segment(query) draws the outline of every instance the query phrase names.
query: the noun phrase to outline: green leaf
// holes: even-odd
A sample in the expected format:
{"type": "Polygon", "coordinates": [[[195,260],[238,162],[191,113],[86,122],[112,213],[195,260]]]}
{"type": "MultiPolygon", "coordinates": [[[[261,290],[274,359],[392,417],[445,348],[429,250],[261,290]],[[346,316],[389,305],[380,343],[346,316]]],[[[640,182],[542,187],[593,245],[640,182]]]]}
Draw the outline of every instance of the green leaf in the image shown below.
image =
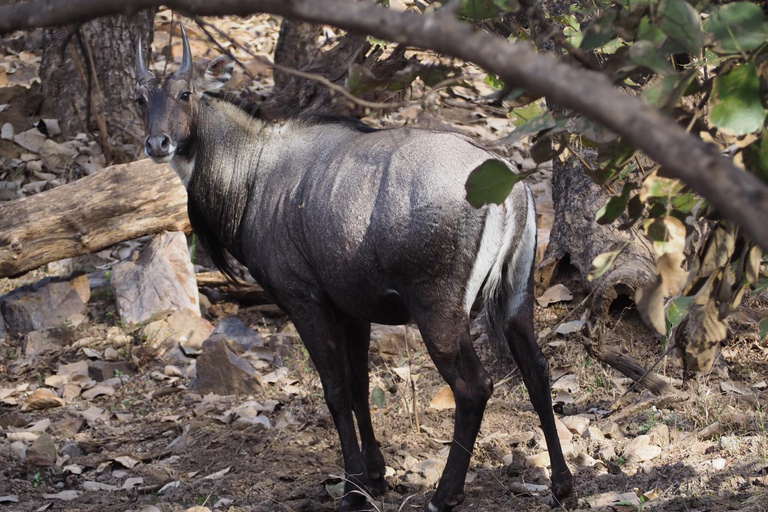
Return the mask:
{"type": "Polygon", "coordinates": [[[614,23],[617,15],[616,11],[610,10],[598,19],[593,21],[583,32],[583,39],[581,43],[580,50],[587,52],[600,48],[616,37],[616,31],[614,23]]]}
{"type": "Polygon", "coordinates": [[[683,96],[696,75],[694,71],[673,74],[663,77],[642,93],[644,97],[650,104],[663,110],[673,108],[683,96]]]}
{"type": "Polygon", "coordinates": [[[556,120],[551,113],[548,111],[519,125],[511,134],[496,142],[496,146],[505,145],[509,145],[513,144],[525,136],[536,134],[544,130],[555,128],[564,128],[569,119],[562,119],[556,120]]]}
{"type": "Polygon", "coordinates": [[[505,162],[497,159],[488,159],[470,173],[465,186],[467,194],[466,198],[473,207],[479,208],[486,204],[501,204],[509,194],[515,184],[536,171],[515,174],[505,162]]]}
{"type": "Polygon", "coordinates": [[[761,340],[765,340],[768,335],[768,318],[764,318],[764,319],[760,321],[758,325],[759,331],[759,335],[761,340]]]}
{"type": "Polygon", "coordinates": [[[735,2],[715,8],[703,25],[705,31],[712,34],[718,42],[714,49],[717,53],[741,53],[756,49],[768,40],[768,24],[762,7],[753,2],[735,2]]]}
{"type": "Polygon", "coordinates": [[[760,93],[760,81],[755,66],[751,61],[738,65],[725,74],[718,75],[714,79],[712,95],[710,99],[710,108],[709,119],[711,123],[727,133],[735,135],[745,135],[761,129],[767,113],[762,103],[760,93]]]}
{"type": "Polygon", "coordinates": [[[668,57],[660,52],[652,42],[648,41],[639,41],[631,46],[629,54],[634,64],[648,68],[660,75],[664,75],[674,71],[674,69],[669,61],[668,57]]]}
{"type": "Polygon", "coordinates": [[[686,214],[690,213],[694,208],[701,200],[698,196],[691,192],[687,192],[687,193],[676,195],[672,198],[672,206],[678,210],[686,214]]]}
{"type": "Polygon", "coordinates": [[[644,16],[641,20],[637,30],[637,41],[648,41],[652,43],[657,47],[661,46],[667,38],[666,34],[655,24],[651,20],[648,16],[644,16]]]}
{"type": "Polygon", "coordinates": [[[768,185],[768,131],[763,131],[759,139],[743,149],[744,164],[747,169],[758,176],[764,182],[768,185]]]}
{"type": "Polygon", "coordinates": [[[599,146],[598,151],[598,171],[587,171],[587,173],[596,183],[601,184],[607,183],[611,179],[622,169],[626,166],[635,155],[637,151],[634,147],[620,139],[617,141],[599,146]]]}
{"type": "Polygon", "coordinates": [[[468,20],[475,21],[481,21],[498,17],[502,11],[497,4],[492,0],[465,0],[462,4],[458,11],[459,16],[468,20]]]}
{"type": "Polygon", "coordinates": [[[669,302],[666,309],[666,317],[669,327],[673,327],[679,325],[688,314],[690,308],[694,301],[694,297],[690,296],[683,296],[669,302]]]}
{"type": "Polygon", "coordinates": [[[371,397],[374,404],[379,408],[383,408],[386,403],[386,395],[384,391],[378,386],[372,390],[371,397]]]}
{"type": "Polygon", "coordinates": [[[616,259],[624,249],[628,246],[629,242],[626,242],[616,250],[600,254],[593,260],[591,269],[587,277],[589,282],[591,282],[603,276],[612,266],[616,259]]]}
{"type": "Polygon", "coordinates": [[[542,102],[537,101],[529,104],[523,107],[513,109],[508,116],[513,119],[513,123],[516,127],[524,124],[534,119],[539,117],[548,112],[542,102]]]}
{"type": "Polygon", "coordinates": [[[659,27],[670,39],[678,44],[688,52],[694,55],[698,56],[701,52],[703,44],[703,35],[701,31],[701,26],[699,14],[686,0],[661,0],[658,11],[659,17],[657,23],[659,27]]]}
{"type": "Polygon", "coordinates": [[[625,184],[620,195],[614,196],[609,199],[604,206],[600,208],[596,214],[596,222],[599,224],[609,224],[616,220],[624,211],[627,205],[629,198],[629,193],[636,187],[632,182],[625,184]]]}
{"type": "Polygon", "coordinates": [[[504,83],[497,75],[489,73],[485,76],[484,82],[491,87],[496,90],[500,90],[504,88],[504,83]]]}

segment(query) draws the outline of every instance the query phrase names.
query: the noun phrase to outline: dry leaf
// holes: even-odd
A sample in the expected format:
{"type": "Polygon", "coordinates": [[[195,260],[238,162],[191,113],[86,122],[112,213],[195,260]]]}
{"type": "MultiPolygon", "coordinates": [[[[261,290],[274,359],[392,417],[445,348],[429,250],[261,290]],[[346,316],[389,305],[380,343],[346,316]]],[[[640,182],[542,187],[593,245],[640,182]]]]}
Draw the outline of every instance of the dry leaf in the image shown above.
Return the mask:
{"type": "Polygon", "coordinates": [[[141,461],[133,457],[126,455],[118,457],[112,459],[129,469],[131,469],[141,462],[141,461]]]}
{"type": "Polygon", "coordinates": [[[431,400],[429,407],[438,410],[455,409],[456,405],[454,395],[449,385],[444,385],[431,400]]]}
{"type": "Polygon", "coordinates": [[[203,480],[214,480],[222,478],[225,475],[231,470],[231,466],[226,468],[219,471],[203,477],[203,480]]]}
{"type": "Polygon", "coordinates": [[[66,490],[55,494],[42,494],[43,498],[48,499],[55,499],[63,501],[70,501],[74,500],[78,498],[80,494],[77,490],[66,490]]]}
{"type": "Polygon", "coordinates": [[[545,291],[541,296],[536,299],[540,306],[545,307],[553,303],[573,300],[573,295],[567,287],[561,284],[556,284],[545,291]]]}
{"type": "Polygon", "coordinates": [[[28,397],[21,410],[38,410],[59,407],[64,405],[64,401],[57,396],[52,390],[45,388],[39,388],[28,397]]]}
{"type": "Polygon", "coordinates": [[[93,481],[84,481],[83,484],[83,489],[87,491],[115,491],[121,489],[116,486],[93,481]]]}
{"type": "Polygon", "coordinates": [[[579,332],[583,328],[585,324],[585,320],[573,320],[575,321],[566,322],[561,324],[556,328],[555,332],[559,334],[569,334],[579,332]]]}

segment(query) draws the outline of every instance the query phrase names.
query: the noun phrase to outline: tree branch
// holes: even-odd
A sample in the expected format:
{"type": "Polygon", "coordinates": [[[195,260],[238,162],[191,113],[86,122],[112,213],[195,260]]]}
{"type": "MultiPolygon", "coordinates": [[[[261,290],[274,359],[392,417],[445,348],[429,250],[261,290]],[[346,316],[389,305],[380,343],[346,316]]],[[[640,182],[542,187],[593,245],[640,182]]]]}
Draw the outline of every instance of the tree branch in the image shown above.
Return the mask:
{"type": "Polygon", "coordinates": [[[242,15],[264,12],[307,21],[329,24],[340,28],[435,51],[475,63],[501,77],[507,84],[525,88],[584,115],[614,131],[658,162],[669,176],[678,178],[704,197],[725,216],[738,223],[764,250],[768,250],[768,187],[752,175],[741,170],[724,157],[640,99],[618,90],[601,73],[575,68],[548,54],[538,54],[527,44],[512,44],[500,37],[479,31],[440,11],[430,15],[393,11],[376,6],[372,3],[345,0],[163,0],[35,0],[0,7],[0,35],[18,29],[82,22],[100,16],[119,13],[128,14],[161,4],[184,13],[205,16],[242,15]]]}

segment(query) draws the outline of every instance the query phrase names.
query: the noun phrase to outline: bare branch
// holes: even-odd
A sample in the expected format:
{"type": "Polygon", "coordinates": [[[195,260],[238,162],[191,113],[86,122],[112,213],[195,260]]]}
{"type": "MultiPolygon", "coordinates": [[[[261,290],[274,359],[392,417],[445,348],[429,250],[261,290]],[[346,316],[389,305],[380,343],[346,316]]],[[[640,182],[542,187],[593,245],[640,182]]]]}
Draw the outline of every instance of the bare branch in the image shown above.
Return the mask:
{"type": "Polygon", "coordinates": [[[80,22],[107,14],[130,13],[161,4],[184,13],[205,16],[230,15],[248,15],[258,12],[266,12],[307,21],[323,23],[412,46],[425,48],[476,63],[488,71],[499,75],[505,82],[545,96],[554,102],[583,114],[619,134],[659,163],[668,175],[680,179],[704,197],[724,215],[738,223],[764,250],[768,248],[768,187],[754,176],[741,170],[732,162],[641,100],[615,88],[605,76],[596,72],[575,68],[547,54],[538,54],[528,44],[512,44],[500,37],[479,31],[448,14],[438,11],[430,15],[393,11],[376,6],[372,3],[346,0],[165,0],[36,0],[0,7],[0,34],[20,29],[80,22]]]}

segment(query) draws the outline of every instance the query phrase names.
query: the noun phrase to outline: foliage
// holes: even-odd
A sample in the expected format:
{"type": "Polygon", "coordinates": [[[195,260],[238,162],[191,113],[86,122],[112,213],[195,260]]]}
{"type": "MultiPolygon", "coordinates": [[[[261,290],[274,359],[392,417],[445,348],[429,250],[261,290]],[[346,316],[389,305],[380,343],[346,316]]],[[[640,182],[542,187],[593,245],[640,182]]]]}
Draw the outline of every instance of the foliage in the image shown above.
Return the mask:
{"type": "MultiPolygon", "coordinates": [[[[528,41],[536,36],[530,25],[548,23],[560,30],[554,38],[564,54],[571,53],[582,61],[591,53],[603,72],[614,84],[642,95],[651,108],[656,107],[712,145],[713,149],[733,157],[735,163],[768,183],[768,134],[764,129],[768,110],[764,107],[768,83],[768,22],[762,4],[745,1],[721,5],[705,0],[597,0],[572,3],[570,13],[552,16],[518,10],[518,16],[525,14],[532,23],[519,25],[513,37],[528,41]]],[[[714,360],[713,354],[727,333],[727,315],[737,308],[748,289],[761,286],[766,267],[761,250],[734,225],[719,219],[711,207],[678,181],[665,177],[663,170],[624,141],[585,120],[574,118],[565,132],[567,117],[558,118],[546,110],[522,117],[519,103],[509,116],[518,120],[517,129],[505,142],[533,134],[544,134],[548,142],[562,136],[569,140],[559,157],[566,158],[572,149],[584,146],[598,148],[598,167],[587,171],[595,182],[620,191],[608,200],[594,220],[647,237],[657,254],[657,278],[637,292],[636,302],[643,318],[665,338],[673,328],[686,339],[686,371],[707,370],[714,360]],[[704,237],[695,252],[691,240],[704,237]]],[[[472,174],[466,186],[472,205],[501,202],[512,180],[486,162],[472,174]]],[[[589,280],[602,278],[623,248],[617,248],[596,258],[589,280]]],[[[759,324],[760,336],[767,335],[768,318],[759,324]]],[[[494,76],[487,83],[501,88],[494,76]]]]}

